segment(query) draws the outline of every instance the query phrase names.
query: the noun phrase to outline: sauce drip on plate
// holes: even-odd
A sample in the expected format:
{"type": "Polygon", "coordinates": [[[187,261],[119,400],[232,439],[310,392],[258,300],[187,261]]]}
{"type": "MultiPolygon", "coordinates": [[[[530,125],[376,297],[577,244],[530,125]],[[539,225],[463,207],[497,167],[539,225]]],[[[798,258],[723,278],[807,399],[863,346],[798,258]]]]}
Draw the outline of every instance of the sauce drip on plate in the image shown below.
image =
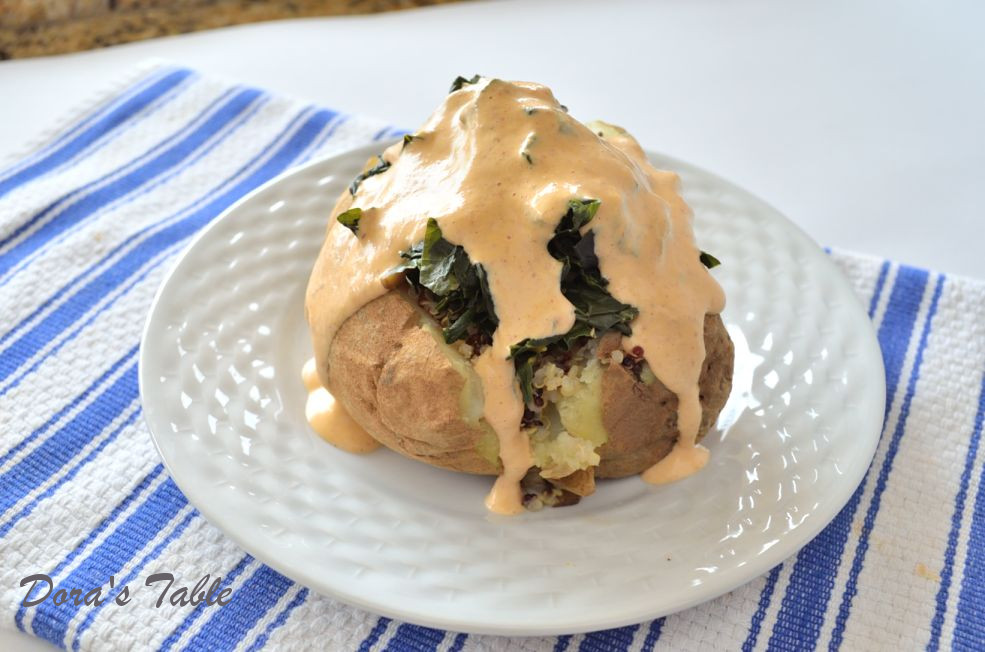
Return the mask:
{"type": "Polygon", "coordinates": [[[544,85],[482,78],[450,94],[408,143],[396,143],[382,154],[390,169],[362,181],[355,196],[344,192],[332,214],[324,244],[309,281],[305,304],[321,383],[327,385],[329,345],[342,322],[360,308],[388,290],[381,281],[400,260],[400,253],[423,239],[427,218],[435,218],[446,240],[464,247],[472,262],[483,265],[499,322],[492,344],[473,363],[483,385],[484,417],[499,437],[503,472],[485,502],[491,511],[508,515],[522,510],[519,482],[532,463],[528,438],[519,431],[524,405],[509,356],[509,347],[527,338],[539,338],[566,333],[575,322],[574,308],[560,291],[561,263],[548,253],[547,244],[572,199],[600,199],[595,219],[583,228],[595,231],[595,251],[610,294],[640,311],[622,348],[641,347],[654,374],[678,397],[679,439],[670,455],[642,475],[647,482],[672,482],[702,467],[708,452],[695,444],[701,416],[697,384],[705,355],[703,335],[704,316],[724,309],[724,292],[701,263],[693,235],[691,212],[680,196],[678,175],[653,168],[634,139],[618,129],[604,136],[572,118],[544,85]],[[354,206],[363,210],[356,235],[333,218],[354,206]]]}
{"type": "Polygon", "coordinates": [[[312,429],[324,439],[335,446],[350,453],[368,453],[379,448],[380,444],[351,418],[348,413],[322,385],[316,371],[315,359],[311,358],[304,366],[302,372],[302,379],[308,392],[305,410],[306,418],[312,429]]]}

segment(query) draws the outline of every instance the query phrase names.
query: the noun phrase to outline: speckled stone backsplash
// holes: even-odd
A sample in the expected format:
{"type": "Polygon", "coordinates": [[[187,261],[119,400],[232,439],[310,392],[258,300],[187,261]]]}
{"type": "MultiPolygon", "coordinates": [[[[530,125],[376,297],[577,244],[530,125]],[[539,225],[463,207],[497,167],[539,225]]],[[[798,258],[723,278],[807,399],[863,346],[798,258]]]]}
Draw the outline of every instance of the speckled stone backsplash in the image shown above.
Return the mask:
{"type": "Polygon", "coordinates": [[[452,2],[457,0],[0,0],[0,59],[19,58],[78,51],[161,36],[258,21],[315,16],[363,14],[452,2]]]}

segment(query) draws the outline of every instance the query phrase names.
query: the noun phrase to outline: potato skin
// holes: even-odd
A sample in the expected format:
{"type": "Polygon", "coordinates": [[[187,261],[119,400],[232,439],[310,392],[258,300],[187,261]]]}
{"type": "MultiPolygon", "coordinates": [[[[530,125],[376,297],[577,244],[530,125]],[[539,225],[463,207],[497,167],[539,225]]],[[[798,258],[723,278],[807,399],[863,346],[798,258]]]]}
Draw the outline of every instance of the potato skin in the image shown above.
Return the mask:
{"type": "MultiPolygon", "coordinates": [[[[461,415],[461,397],[466,384],[465,376],[453,366],[432,334],[421,327],[422,313],[399,292],[393,290],[362,307],[342,325],[330,346],[327,375],[331,392],[368,433],[389,448],[408,457],[446,469],[477,474],[498,475],[501,466],[480,454],[478,443],[492,431],[484,422],[469,424],[461,415]]],[[[637,382],[631,373],[620,365],[608,365],[602,377],[603,422],[609,439],[599,450],[601,461],[595,475],[600,478],[617,478],[641,472],[667,454],[677,437],[676,396],[658,380],[649,385],[637,382]]],[[[705,342],[707,354],[700,377],[702,416],[699,438],[715,423],[731,389],[734,349],[719,315],[705,317],[705,342]]],[[[619,344],[619,336],[613,334],[604,338],[598,350],[603,356],[619,344]]]]}
{"type": "Polygon", "coordinates": [[[391,291],[367,304],[343,323],[330,346],[328,375],[330,391],[346,408],[355,421],[383,445],[410,458],[455,471],[493,475],[499,474],[499,466],[484,458],[477,449],[477,442],[492,429],[482,424],[469,424],[462,418],[460,398],[466,383],[465,378],[453,366],[430,333],[421,328],[422,313],[398,292],[391,291]]]}
{"type": "MultiPolygon", "coordinates": [[[[668,454],[677,438],[677,397],[658,380],[649,385],[637,382],[631,372],[620,365],[609,364],[602,377],[602,400],[603,422],[609,440],[598,450],[601,460],[595,475],[600,478],[617,478],[640,473],[668,454]]],[[[734,356],[734,347],[719,315],[706,315],[704,327],[706,354],[699,380],[702,417],[698,435],[699,441],[714,424],[731,391],[734,356]]],[[[614,337],[606,336],[600,344],[599,353],[605,356],[619,344],[619,335],[614,337]]]]}

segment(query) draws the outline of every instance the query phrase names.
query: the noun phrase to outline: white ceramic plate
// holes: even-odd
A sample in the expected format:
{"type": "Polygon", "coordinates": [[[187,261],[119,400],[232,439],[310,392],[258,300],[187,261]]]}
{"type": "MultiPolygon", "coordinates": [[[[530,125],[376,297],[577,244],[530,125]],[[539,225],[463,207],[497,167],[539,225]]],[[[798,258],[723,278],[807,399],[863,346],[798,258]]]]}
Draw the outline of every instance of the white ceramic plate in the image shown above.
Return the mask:
{"type": "Polygon", "coordinates": [[[737,349],[734,388],[716,431],[706,438],[712,460],[704,471],[678,484],[654,488],[635,478],[600,483],[597,493],[576,506],[507,518],[488,515],[482,503],[492,479],[455,474],[413,462],[385,449],[364,457],[345,454],[319,439],[305,424],[301,365],[312,354],[303,313],[303,291],[334,201],[378,145],[307,165],[278,178],[238,202],[197,237],[164,282],[148,319],[141,352],[140,382],[146,420],[170,475],[198,509],[251,554],[304,585],[366,609],[411,622],[460,631],[516,635],[574,633],[624,625],[671,613],[716,597],[760,575],[802,547],[834,517],[859,483],[872,457],[880,431],[885,390],[882,362],[870,323],[845,279],[813,242],[776,211],[748,193],[704,171],[665,156],[651,155],[656,165],[681,173],[685,198],[695,211],[698,244],[724,261],[714,272],[726,290],[729,304],[723,316],[737,349]]]}

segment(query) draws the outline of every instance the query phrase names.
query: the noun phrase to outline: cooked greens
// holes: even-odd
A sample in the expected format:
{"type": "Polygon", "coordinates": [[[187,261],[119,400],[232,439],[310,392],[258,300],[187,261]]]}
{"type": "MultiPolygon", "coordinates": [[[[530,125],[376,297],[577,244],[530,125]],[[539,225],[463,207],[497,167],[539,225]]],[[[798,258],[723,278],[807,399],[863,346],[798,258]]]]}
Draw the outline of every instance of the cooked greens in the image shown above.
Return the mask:
{"type": "Polygon", "coordinates": [[[450,87],[449,93],[451,93],[459,90],[467,84],[474,84],[478,82],[481,77],[478,73],[469,78],[466,78],[462,76],[457,76],[450,87]]]}
{"type": "Polygon", "coordinates": [[[434,315],[440,317],[445,341],[449,344],[474,335],[490,342],[498,323],[484,268],[479,264],[473,264],[462,246],[453,244],[443,238],[440,228],[434,219],[428,219],[424,240],[400,255],[406,261],[392,271],[404,271],[411,285],[417,288],[426,288],[434,302],[429,308],[434,315]]]}
{"type": "Polygon", "coordinates": [[[699,257],[700,261],[706,268],[710,269],[716,267],[722,263],[714,256],[704,251],[700,251],[699,257]]]}
{"type": "Polygon", "coordinates": [[[347,228],[351,230],[354,235],[358,235],[358,229],[362,214],[362,209],[358,207],[354,207],[345,211],[337,216],[337,221],[347,228]]]}
{"type": "MultiPolygon", "coordinates": [[[[560,290],[575,308],[575,323],[567,333],[543,338],[529,338],[511,346],[510,354],[524,400],[528,404],[534,399],[533,378],[535,368],[542,355],[562,354],[575,349],[587,340],[613,330],[627,336],[632,334],[630,323],[638,316],[638,309],[613,297],[607,289],[608,282],[601,274],[594,244],[594,231],[581,229],[594,218],[600,204],[598,199],[578,199],[570,201],[547,246],[550,255],[562,263],[560,290]]],[[[405,273],[408,281],[423,300],[423,304],[441,323],[445,342],[450,344],[464,339],[478,349],[478,345],[490,343],[498,322],[485,271],[481,264],[473,264],[464,248],[445,240],[437,221],[428,219],[424,240],[400,254],[405,261],[391,271],[405,273]]],[[[339,216],[338,220],[356,232],[361,211],[356,207],[339,216]]],[[[709,269],[721,264],[716,257],[702,251],[699,259],[709,269]]]]}
{"type": "MultiPolygon", "coordinates": [[[[600,204],[595,198],[570,201],[547,247],[550,255],[562,263],[560,284],[562,293],[575,307],[575,324],[564,334],[538,339],[528,338],[512,346],[510,352],[525,401],[530,402],[533,397],[532,381],[535,364],[544,353],[571,351],[585,340],[614,329],[625,335],[631,334],[630,322],[639,314],[637,309],[614,298],[606,289],[608,282],[602,277],[594,247],[594,232],[580,230],[594,218],[600,204]]],[[[473,264],[463,248],[444,239],[436,220],[428,219],[424,240],[401,254],[404,262],[392,271],[406,273],[408,281],[426,301],[426,307],[442,324],[445,342],[450,343],[463,339],[470,343],[490,343],[498,322],[484,268],[479,264],[473,264]]]]}
{"type": "Polygon", "coordinates": [[[593,219],[601,203],[598,199],[570,200],[568,209],[556,228],[554,237],[547,243],[550,255],[563,263],[561,277],[561,292],[575,307],[575,323],[567,333],[540,339],[526,339],[512,346],[510,356],[513,360],[524,401],[529,402],[533,399],[532,377],[537,357],[550,349],[568,351],[576,347],[581,339],[598,336],[610,330],[615,330],[625,335],[631,335],[630,322],[639,314],[636,307],[617,301],[606,289],[608,282],[601,274],[594,248],[594,233],[590,230],[582,235],[581,228],[593,219]]]}
{"type": "Polygon", "coordinates": [[[354,196],[362,182],[366,179],[386,171],[391,165],[391,163],[383,159],[382,155],[378,155],[378,163],[373,167],[359,174],[351,183],[349,187],[349,191],[352,196],[354,196]]]}

